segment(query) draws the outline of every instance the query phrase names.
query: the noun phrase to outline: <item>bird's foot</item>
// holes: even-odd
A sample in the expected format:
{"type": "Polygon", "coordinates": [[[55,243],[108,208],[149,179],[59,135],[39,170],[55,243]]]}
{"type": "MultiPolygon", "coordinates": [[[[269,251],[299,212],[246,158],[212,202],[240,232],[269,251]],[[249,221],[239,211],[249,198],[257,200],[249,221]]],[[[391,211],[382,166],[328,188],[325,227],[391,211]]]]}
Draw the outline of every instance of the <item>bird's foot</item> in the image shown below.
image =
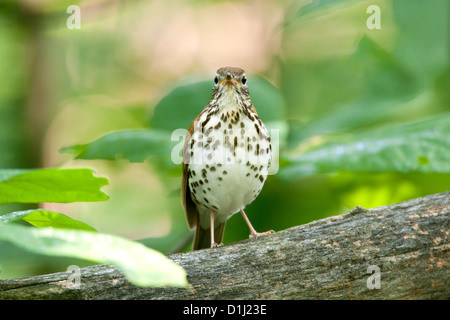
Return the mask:
{"type": "Polygon", "coordinates": [[[211,248],[215,248],[218,247],[223,246],[223,243],[218,244],[215,242],[214,241],[211,245],[211,248]]]}
{"type": "Polygon", "coordinates": [[[270,231],[262,232],[261,233],[254,231],[256,232],[251,232],[249,236],[249,238],[257,238],[263,236],[268,235],[275,232],[274,230],[268,230],[270,231]]]}

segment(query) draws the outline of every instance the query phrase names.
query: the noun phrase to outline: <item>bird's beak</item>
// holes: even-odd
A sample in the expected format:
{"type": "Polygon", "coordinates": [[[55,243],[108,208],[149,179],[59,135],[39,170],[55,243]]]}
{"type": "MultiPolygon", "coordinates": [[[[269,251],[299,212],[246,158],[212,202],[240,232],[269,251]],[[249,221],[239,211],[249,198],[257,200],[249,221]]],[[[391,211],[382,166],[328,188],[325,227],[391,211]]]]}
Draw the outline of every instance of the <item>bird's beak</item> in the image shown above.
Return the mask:
{"type": "Polygon", "coordinates": [[[230,72],[228,72],[225,78],[220,84],[220,85],[224,85],[231,86],[239,85],[239,82],[234,79],[230,72]]]}

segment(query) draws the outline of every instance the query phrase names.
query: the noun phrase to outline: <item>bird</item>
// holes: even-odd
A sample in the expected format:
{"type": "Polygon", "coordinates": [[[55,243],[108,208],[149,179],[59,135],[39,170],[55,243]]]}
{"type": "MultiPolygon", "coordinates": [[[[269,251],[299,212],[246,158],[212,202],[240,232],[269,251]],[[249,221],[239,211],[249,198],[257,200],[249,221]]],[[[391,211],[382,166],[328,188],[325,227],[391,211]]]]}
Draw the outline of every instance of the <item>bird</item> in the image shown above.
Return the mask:
{"type": "Polygon", "coordinates": [[[215,76],[211,99],[209,103],[192,122],[186,135],[182,155],[182,163],[181,202],[186,214],[188,224],[191,229],[196,228],[193,243],[193,250],[216,247],[222,244],[226,220],[237,212],[241,213],[250,230],[250,239],[273,233],[273,230],[260,233],[255,230],[244,211],[245,207],[254,201],[259,194],[266,180],[271,163],[272,153],[271,139],[267,130],[251,101],[245,72],[241,67],[228,67],[218,68],[215,76]]]}

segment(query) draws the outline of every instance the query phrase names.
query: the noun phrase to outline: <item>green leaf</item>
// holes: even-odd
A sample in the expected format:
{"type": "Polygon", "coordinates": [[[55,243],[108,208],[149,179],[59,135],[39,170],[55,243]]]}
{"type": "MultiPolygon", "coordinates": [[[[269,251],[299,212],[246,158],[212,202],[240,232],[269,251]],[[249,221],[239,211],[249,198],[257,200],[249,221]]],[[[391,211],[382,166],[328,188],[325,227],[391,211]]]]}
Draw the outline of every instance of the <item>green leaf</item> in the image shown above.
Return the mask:
{"type": "Polygon", "coordinates": [[[159,252],[146,247],[136,242],[112,235],[76,230],[63,230],[51,228],[44,228],[40,229],[15,225],[8,225],[0,224],[0,240],[8,241],[19,247],[38,254],[53,256],[74,257],[94,261],[98,263],[115,265],[121,270],[130,282],[138,286],[171,286],[188,287],[185,270],[159,252]]]}
{"type": "Polygon", "coordinates": [[[74,154],[77,159],[94,159],[113,160],[122,158],[134,162],[142,162],[153,155],[170,155],[170,151],[173,146],[171,139],[171,132],[155,129],[132,129],[128,130],[115,131],[107,134],[92,142],[85,144],[66,147],[61,149],[60,152],[74,154]]]}
{"type": "Polygon", "coordinates": [[[182,127],[187,130],[191,123],[196,117],[210,101],[213,84],[212,78],[210,81],[203,81],[186,84],[178,85],[164,97],[159,102],[154,109],[154,113],[149,120],[150,127],[171,132],[182,127]]]}
{"type": "Polygon", "coordinates": [[[364,133],[334,138],[301,154],[292,154],[288,158],[291,164],[280,171],[280,178],[293,179],[317,173],[332,173],[342,171],[365,172],[427,172],[450,173],[450,114],[444,114],[439,117],[396,127],[378,129],[364,133]]]}
{"type": "Polygon", "coordinates": [[[82,222],[73,219],[61,213],[51,211],[42,209],[33,209],[29,210],[21,211],[14,212],[0,216],[0,223],[8,223],[15,222],[21,220],[25,221],[36,227],[42,228],[45,227],[50,227],[64,229],[72,229],[88,231],[96,231],[95,229],[88,225],[82,222]]]}
{"type": "Polygon", "coordinates": [[[108,196],[100,190],[103,186],[108,184],[108,180],[104,178],[95,177],[92,170],[88,169],[42,169],[38,170],[24,169],[0,169],[0,204],[11,203],[15,202],[22,203],[57,202],[63,203],[81,201],[100,201],[107,200],[108,196]]]}

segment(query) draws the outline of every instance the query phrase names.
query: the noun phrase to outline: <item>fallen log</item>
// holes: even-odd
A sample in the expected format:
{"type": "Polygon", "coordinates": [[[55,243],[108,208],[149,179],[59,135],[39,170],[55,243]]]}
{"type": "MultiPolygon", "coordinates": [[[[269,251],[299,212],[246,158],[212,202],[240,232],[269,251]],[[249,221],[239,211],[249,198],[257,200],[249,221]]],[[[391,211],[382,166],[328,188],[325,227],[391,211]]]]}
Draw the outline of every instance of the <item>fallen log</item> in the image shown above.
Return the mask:
{"type": "Polygon", "coordinates": [[[133,286],[112,266],[100,265],[82,268],[79,286],[73,289],[68,280],[72,273],[64,272],[0,281],[0,299],[450,299],[450,251],[450,191],[394,204],[367,210],[359,207],[347,213],[298,226],[256,239],[251,239],[211,249],[168,255],[172,259],[186,269],[191,288],[144,288],[133,286]]]}

